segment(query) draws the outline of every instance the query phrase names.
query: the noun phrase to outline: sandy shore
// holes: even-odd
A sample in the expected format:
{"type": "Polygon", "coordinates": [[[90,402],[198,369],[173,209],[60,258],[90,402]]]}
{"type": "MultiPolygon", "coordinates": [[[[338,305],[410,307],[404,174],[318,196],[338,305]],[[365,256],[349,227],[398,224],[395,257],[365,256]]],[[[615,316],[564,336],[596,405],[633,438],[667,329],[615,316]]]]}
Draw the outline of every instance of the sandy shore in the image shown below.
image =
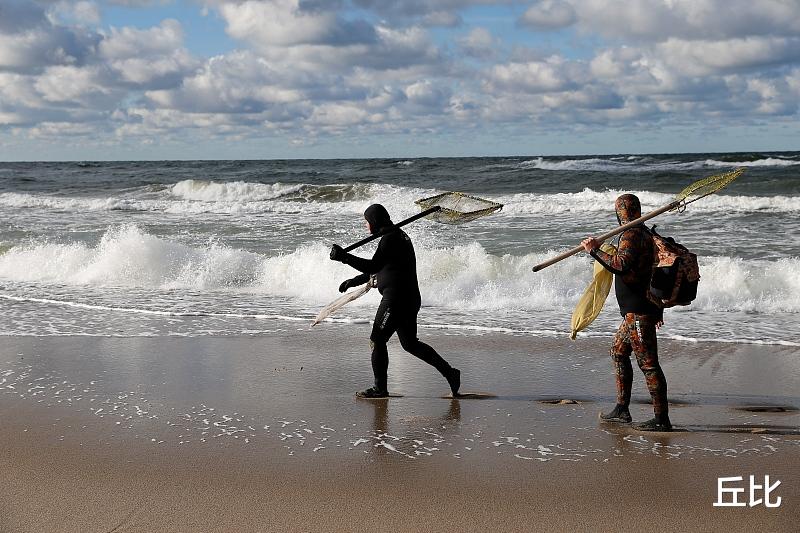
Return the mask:
{"type": "MultiPolygon", "coordinates": [[[[409,531],[630,531],[662,527],[672,531],[795,531],[800,515],[800,391],[800,354],[796,348],[711,344],[661,343],[662,360],[670,388],[675,433],[652,435],[597,423],[597,413],[614,402],[606,341],[451,335],[424,330],[423,337],[464,372],[463,390],[494,395],[488,399],[448,400],[443,378],[391,345],[390,390],[404,397],[381,401],[357,401],[351,394],[370,382],[365,326],[327,326],[312,332],[289,328],[272,337],[218,338],[5,338],[0,351],[0,470],[0,531],[355,531],[379,528],[409,531]],[[772,496],[782,497],[781,507],[714,508],[718,477],[753,475],[782,481],[772,496]],[[565,398],[581,403],[548,403],[565,398]]],[[[641,420],[651,415],[641,375],[635,374],[633,417],[641,420]]]]}

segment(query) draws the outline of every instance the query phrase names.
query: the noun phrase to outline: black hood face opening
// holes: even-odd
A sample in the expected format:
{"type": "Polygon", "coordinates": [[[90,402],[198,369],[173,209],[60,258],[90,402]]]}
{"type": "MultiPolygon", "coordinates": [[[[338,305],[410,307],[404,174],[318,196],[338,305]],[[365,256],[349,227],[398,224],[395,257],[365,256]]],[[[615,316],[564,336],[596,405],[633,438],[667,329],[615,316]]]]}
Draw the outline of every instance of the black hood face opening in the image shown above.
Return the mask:
{"type": "Polygon", "coordinates": [[[393,225],[389,214],[385,207],[380,204],[372,204],[364,211],[364,217],[370,224],[371,233],[375,234],[385,227],[393,225]]]}
{"type": "Polygon", "coordinates": [[[620,225],[627,223],[641,217],[641,206],[639,198],[632,194],[625,194],[617,197],[615,204],[615,209],[618,221],[620,225]]]}

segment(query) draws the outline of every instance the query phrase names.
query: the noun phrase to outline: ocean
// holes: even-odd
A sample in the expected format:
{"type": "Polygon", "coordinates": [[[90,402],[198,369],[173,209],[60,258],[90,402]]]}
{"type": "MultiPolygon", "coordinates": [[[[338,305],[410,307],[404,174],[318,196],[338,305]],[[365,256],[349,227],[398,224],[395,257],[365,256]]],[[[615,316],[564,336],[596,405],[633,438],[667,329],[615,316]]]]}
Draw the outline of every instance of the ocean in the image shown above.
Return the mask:
{"type": "MultiPolygon", "coordinates": [[[[288,329],[307,329],[320,308],[339,296],[337,285],[357,272],[327,258],[331,243],[346,245],[366,237],[362,213],[370,203],[383,203],[397,222],[419,211],[413,201],[448,190],[461,191],[505,204],[501,212],[457,227],[424,220],[405,227],[415,244],[423,306],[419,319],[421,327],[463,336],[491,332],[538,337],[568,336],[572,310],[592,277],[591,260],[581,254],[534,274],[533,265],[617,225],[612,206],[617,195],[628,191],[639,195],[645,212],[669,203],[675,194],[696,179],[744,166],[748,170],[724,191],[691,204],[684,213],[668,213],[653,220],[661,234],[674,237],[698,255],[702,273],[697,300],[691,305],[668,310],[661,337],[695,342],[800,345],[797,337],[800,291],[800,152],[767,153],[461,158],[323,160],[0,163],[0,334],[15,336],[262,336],[288,329]]],[[[366,323],[372,318],[380,295],[373,291],[334,314],[335,322],[366,323]]],[[[615,330],[619,317],[613,291],[599,319],[583,334],[605,338],[615,330]]],[[[326,323],[308,331],[308,335],[325,336],[326,323]]],[[[374,242],[354,252],[367,257],[374,251],[374,242]]]]}

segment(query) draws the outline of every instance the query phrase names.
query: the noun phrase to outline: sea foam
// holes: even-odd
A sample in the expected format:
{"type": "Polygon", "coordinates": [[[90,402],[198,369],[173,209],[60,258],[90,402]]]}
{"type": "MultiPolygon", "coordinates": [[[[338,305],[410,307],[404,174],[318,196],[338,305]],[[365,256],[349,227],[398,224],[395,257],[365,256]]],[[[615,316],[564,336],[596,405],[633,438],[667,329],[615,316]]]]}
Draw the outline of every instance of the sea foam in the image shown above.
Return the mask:
{"type": "MultiPolygon", "coordinates": [[[[129,211],[160,212],[179,215],[228,214],[243,215],[276,214],[361,214],[366,206],[372,203],[384,203],[396,214],[411,215],[415,200],[441,192],[436,189],[414,188],[383,184],[346,184],[325,186],[268,184],[242,182],[230,183],[199,182],[187,180],[178,183],[157,198],[150,190],[134,191],[125,195],[102,198],[70,197],[24,193],[0,193],[0,206],[72,212],[101,211],[129,211]]],[[[592,213],[607,212],[621,193],[630,192],[639,196],[645,211],[666,205],[674,200],[674,195],[644,190],[597,189],[586,188],[573,192],[549,193],[522,193],[502,195],[485,195],[488,199],[505,204],[503,210],[495,216],[544,216],[566,213],[592,213]]],[[[800,212],[800,196],[778,195],[770,196],[732,195],[723,193],[704,198],[691,206],[693,212],[754,213],[758,212],[789,213],[800,212]]]]}
{"type": "MultiPolygon", "coordinates": [[[[640,198],[644,211],[667,205],[675,199],[674,195],[648,191],[598,190],[585,188],[580,192],[546,194],[522,193],[497,197],[496,200],[504,204],[503,212],[507,214],[522,215],[547,215],[567,213],[582,213],[607,212],[619,195],[626,192],[635,194],[640,198]]],[[[761,212],[787,213],[800,212],[800,196],[752,196],[717,194],[705,198],[691,205],[692,212],[713,212],[738,213],[761,212]]]]}
{"type": "MultiPolygon", "coordinates": [[[[302,246],[290,253],[268,256],[211,242],[203,246],[194,246],[149,234],[133,224],[109,229],[95,245],[38,241],[12,247],[0,256],[0,280],[77,286],[126,287],[231,291],[239,291],[298,299],[315,304],[325,304],[339,293],[335,291],[340,282],[357,274],[350,267],[329,260],[327,246],[317,243],[302,246]]],[[[590,262],[584,257],[569,258],[538,273],[531,272],[532,266],[551,256],[553,252],[496,255],[488,252],[478,242],[460,246],[434,247],[417,243],[418,273],[424,304],[461,310],[499,312],[551,310],[573,308],[592,276],[590,262]]],[[[701,280],[697,299],[690,310],[800,313],[800,259],[748,260],[726,257],[701,257],[701,280]]],[[[355,306],[375,304],[355,302],[355,306]]]]}
{"type": "Polygon", "coordinates": [[[220,182],[190,179],[178,182],[171,187],[170,192],[173,196],[180,199],[207,202],[225,202],[258,201],[273,200],[302,190],[305,185],[291,185],[279,183],[259,183],[238,181],[220,182]]]}

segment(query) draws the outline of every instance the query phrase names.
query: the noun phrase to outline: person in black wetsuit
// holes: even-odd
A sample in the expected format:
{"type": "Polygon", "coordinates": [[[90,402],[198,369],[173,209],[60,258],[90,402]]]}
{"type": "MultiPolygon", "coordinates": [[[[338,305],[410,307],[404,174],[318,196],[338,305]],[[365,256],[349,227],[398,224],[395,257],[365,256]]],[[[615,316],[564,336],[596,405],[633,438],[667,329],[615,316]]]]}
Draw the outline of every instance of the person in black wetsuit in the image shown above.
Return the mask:
{"type": "MultiPolygon", "coordinates": [[[[388,361],[387,341],[396,331],[403,349],[434,367],[446,378],[454,396],[458,394],[460,383],[460,371],[450,366],[433,348],[419,340],[417,336],[417,315],[422,304],[417,280],[415,252],[411,240],[405,232],[397,228],[382,236],[372,259],[363,259],[346,252],[338,245],[334,244],[331,250],[330,258],[348,265],[360,271],[361,275],[345,281],[339,287],[340,292],[367,282],[371,274],[377,274],[377,287],[382,296],[375,318],[370,339],[372,351],[371,359],[375,382],[374,386],[358,393],[357,396],[367,398],[381,398],[388,397],[387,379],[388,361]]],[[[376,234],[394,226],[387,211],[381,204],[373,204],[367,208],[364,214],[370,233],[376,234]]]]}

